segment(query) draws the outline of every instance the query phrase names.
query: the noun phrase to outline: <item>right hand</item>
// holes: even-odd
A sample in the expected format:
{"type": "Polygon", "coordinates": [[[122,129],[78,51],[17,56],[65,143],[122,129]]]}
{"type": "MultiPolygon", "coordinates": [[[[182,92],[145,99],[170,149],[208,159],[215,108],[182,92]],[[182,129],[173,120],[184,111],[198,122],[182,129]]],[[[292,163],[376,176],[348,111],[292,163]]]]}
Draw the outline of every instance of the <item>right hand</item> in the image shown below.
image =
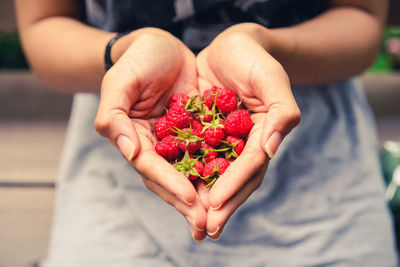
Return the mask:
{"type": "Polygon", "coordinates": [[[186,93],[190,96],[199,94],[197,84],[196,61],[194,54],[180,41],[168,32],[152,28],[145,28],[132,33],[135,37],[133,41],[116,63],[105,75],[102,84],[99,108],[95,121],[95,129],[118,149],[127,160],[141,175],[145,186],[173,206],[187,219],[194,239],[199,241],[205,238],[206,212],[194,187],[188,179],[164,159],[156,153],[154,147],[156,140],[152,132],[156,118],[161,116],[169,96],[178,92],[186,93]]]}
{"type": "Polygon", "coordinates": [[[293,96],[288,77],[282,66],[263,48],[258,39],[253,37],[252,32],[262,26],[255,24],[246,23],[235,25],[218,35],[211,43],[197,55],[197,62],[200,92],[202,92],[214,85],[231,89],[239,96],[243,103],[252,113],[253,127],[248,136],[245,148],[241,154],[217,180],[211,189],[201,193],[199,192],[205,207],[208,208],[206,228],[211,239],[218,239],[221,235],[223,229],[230,217],[262,183],[269,161],[275,153],[282,140],[300,121],[300,111],[293,96]]]}

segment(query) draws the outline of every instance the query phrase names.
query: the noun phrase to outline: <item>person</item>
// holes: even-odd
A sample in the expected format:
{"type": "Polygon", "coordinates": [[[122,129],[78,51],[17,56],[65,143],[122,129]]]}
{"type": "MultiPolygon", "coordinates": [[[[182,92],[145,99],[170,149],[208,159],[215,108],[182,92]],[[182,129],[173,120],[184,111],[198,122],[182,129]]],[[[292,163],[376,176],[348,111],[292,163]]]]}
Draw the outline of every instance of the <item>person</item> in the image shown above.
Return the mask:
{"type": "Polygon", "coordinates": [[[58,194],[48,261],[50,266],[345,266],[396,266],[396,259],[390,215],[382,197],[383,187],[377,156],[377,146],[373,118],[357,79],[351,78],[370,66],[376,55],[388,5],[387,1],[362,0],[298,1],[240,1],[218,0],[133,1],[93,0],[80,1],[54,0],[15,0],[18,23],[25,52],[34,72],[48,87],[75,94],[57,186],[58,194]],[[213,85],[229,88],[239,95],[246,107],[253,112],[254,125],[242,154],[217,181],[211,190],[199,190],[154,151],[152,128],[155,118],[161,116],[169,96],[177,92],[193,95],[200,94],[213,85]],[[111,69],[104,71],[105,48],[118,32],[126,32],[111,45],[111,69]],[[202,244],[193,243],[207,238],[202,244]]]}

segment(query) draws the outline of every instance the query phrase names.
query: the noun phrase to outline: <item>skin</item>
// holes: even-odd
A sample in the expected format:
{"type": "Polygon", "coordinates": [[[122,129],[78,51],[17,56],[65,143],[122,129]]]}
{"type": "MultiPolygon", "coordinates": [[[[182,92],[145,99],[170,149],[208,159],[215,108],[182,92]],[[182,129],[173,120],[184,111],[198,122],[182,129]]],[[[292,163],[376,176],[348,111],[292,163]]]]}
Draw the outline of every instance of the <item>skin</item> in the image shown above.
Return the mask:
{"type": "MultiPolygon", "coordinates": [[[[205,207],[208,208],[206,229],[209,236],[215,240],[220,238],[224,226],[231,215],[262,183],[269,157],[263,157],[262,147],[267,154],[265,146],[275,131],[283,137],[299,122],[300,113],[291,93],[289,79],[295,85],[311,85],[339,81],[362,71],[372,63],[379,48],[381,31],[384,23],[387,6],[387,2],[371,1],[331,1],[332,8],[314,19],[294,27],[270,30],[257,24],[249,23],[238,24],[226,30],[214,39],[212,43],[199,54],[197,59],[201,91],[213,84],[232,89],[241,97],[245,105],[254,112],[253,119],[255,125],[249,136],[246,148],[238,159],[234,162],[235,166],[225,172],[208,193],[203,193],[202,199],[207,199],[205,207]],[[253,161],[259,158],[261,162],[253,161]],[[252,147],[251,151],[247,148],[252,147]]],[[[275,152],[281,138],[273,138],[273,152],[275,152]]]]}
{"type": "Polygon", "coordinates": [[[301,24],[287,28],[271,29],[252,23],[238,24],[229,28],[217,36],[196,58],[180,41],[167,32],[152,28],[139,29],[119,39],[112,48],[111,55],[115,65],[106,73],[104,69],[104,49],[107,43],[115,34],[92,28],[79,21],[80,13],[76,0],[16,0],[18,24],[25,52],[35,73],[50,88],[71,93],[81,91],[97,92],[101,89],[101,99],[95,123],[96,130],[113,144],[142,176],[144,184],[168,203],[175,207],[187,220],[194,239],[198,241],[208,236],[214,240],[219,238],[230,216],[261,184],[269,161],[278,148],[281,141],[300,121],[300,112],[293,97],[290,84],[303,85],[313,85],[338,81],[363,71],[375,58],[386,13],[388,1],[366,0],[330,0],[330,8],[318,17],[301,24]],[[151,131],[155,118],[161,115],[167,98],[174,93],[181,92],[193,95],[203,91],[213,85],[222,86],[234,90],[253,113],[252,118],[255,123],[245,148],[241,155],[217,181],[211,190],[198,190],[202,185],[197,185],[197,190],[180,174],[154,151],[154,137],[151,131]],[[168,183],[162,178],[169,177],[168,183]]]}

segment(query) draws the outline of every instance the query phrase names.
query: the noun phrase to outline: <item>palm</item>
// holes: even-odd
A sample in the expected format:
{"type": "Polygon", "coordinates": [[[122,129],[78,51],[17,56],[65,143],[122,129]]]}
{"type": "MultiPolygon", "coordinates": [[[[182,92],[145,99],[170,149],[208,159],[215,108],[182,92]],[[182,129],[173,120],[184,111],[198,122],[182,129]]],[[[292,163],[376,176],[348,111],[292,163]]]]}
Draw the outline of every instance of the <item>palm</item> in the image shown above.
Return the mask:
{"type": "MultiPolygon", "coordinates": [[[[219,237],[223,227],[232,214],[261,184],[267,168],[268,158],[262,146],[265,132],[265,123],[269,111],[273,109],[274,104],[274,96],[277,91],[272,87],[273,79],[269,80],[270,76],[276,74],[275,62],[256,42],[249,38],[240,35],[240,39],[224,39],[218,36],[210,45],[197,56],[197,65],[200,91],[202,92],[214,85],[231,89],[241,98],[245,106],[253,113],[251,117],[254,123],[243,152],[217,181],[207,195],[206,193],[199,193],[207,211],[207,230],[212,233],[218,231],[210,237],[219,237]],[[224,203],[220,209],[208,209],[209,206],[217,207],[224,203]]],[[[287,81],[286,75],[279,74],[283,81],[287,81]]]]}
{"type": "Polygon", "coordinates": [[[178,92],[194,95],[198,94],[195,56],[183,44],[170,34],[157,31],[139,36],[111,69],[107,73],[103,80],[100,105],[95,125],[97,130],[119,148],[134,168],[141,174],[144,184],[168,203],[174,206],[188,221],[194,236],[198,240],[203,239],[205,235],[203,231],[206,217],[204,208],[198,199],[196,190],[187,178],[155,152],[154,148],[156,140],[153,133],[155,119],[161,116],[169,96],[178,92]],[[122,135],[129,138],[122,138],[125,144],[117,143],[122,135]]]}
{"type": "Polygon", "coordinates": [[[222,48],[220,43],[212,44],[198,55],[197,62],[199,77],[200,90],[204,90],[211,85],[219,85],[233,90],[241,99],[248,109],[254,112],[260,113],[267,112],[267,109],[263,102],[261,93],[256,86],[255,80],[261,73],[259,57],[255,52],[261,52],[261,56],[265,55],[265,51],[256,51],[260,50],[253,41],[235,43],[232,47],[228,47],[225,41],[222,48]],[[249,51],[247,54],[240,51],[249,51]],[[252,48],[254,45],[257,49],[252,48]]]}
{"type": "MultiPolygon", "coordinates": [[[[253,128],[248,137],[245,149],[241,155],[234,163],[231,168],[238,167],[244,167],[239,164],[244,164],[250,167],[252,173],[256,172],[266,161],[266,155],[260,144],[261,139],[261,135],[264,119],[267,113],[267,108],[263,102],[261,93],[256,86],[254,81],[259,71],[257,69],[259,58],[247,54],[239,53],[240,50],[246,48],[246,51],[251,50],[251,43],[242,43],[243,47],[241,47],[236,43],[234,47],[219,50],[207,48],[200,53],[197,58],[197,66],[198,70],[200,91],[202,92],[214,85],[231,89],[239,96],[245,106],[253,113],[251,117],[254,123],[253,128]],[[253,159],[260,159],[256,164],[253,159]],[[218,56],[213,52],[218,51],[218,56]]],[[[211,192],[224,188],[225,193],[227,184],[224,183],[223,179],[219,179],[220,182],[215,184],[211,192]]],[[[265,171],[259,175],[264,176],[265,171]]]]}
{"type": "Polygon", "coordinates": [[[175,93],[180,92],[190,95],[198,94],[197,86],[195,57],[193,53],[182,44],[177,45],[172,43],[166,38],[161,37],[155,40],[143,37],[135,42],[132,50],[134,50],[134,57],[129,57],[128,66],[123,66],[131,77],[136,77],[136,87],[132,87],[132,97],[134,101],[131,106],[130,117],[137,118],[145,118],[158,117],[163,113],[166,102],[169,96],[175,93]]]}

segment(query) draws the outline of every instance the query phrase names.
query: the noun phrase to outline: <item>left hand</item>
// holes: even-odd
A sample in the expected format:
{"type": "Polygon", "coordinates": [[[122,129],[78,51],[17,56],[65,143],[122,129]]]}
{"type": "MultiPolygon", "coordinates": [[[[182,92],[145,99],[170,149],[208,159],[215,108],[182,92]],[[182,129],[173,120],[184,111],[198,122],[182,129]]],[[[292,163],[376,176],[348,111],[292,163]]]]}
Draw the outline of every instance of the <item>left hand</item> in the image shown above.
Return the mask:
{"type": "Polygon", "coordinates": [[[288,77],[282,66],[264,49],[248,30],[253,24],[239,24],[228,29],[215,38],[212,43],[197,56],[197,63],[200,93],[214,85],[231,89],[240,97],[247,108],[253,112],[252,118],[254,125],[249,135],[245,148],[242,153],[219,178],[210,190],[204,190],[198,194],[207,210],[207,222],[206,229],[209,236],[214,240],[219,238],[228,219],[233,213],[262,183],[269,160],[275,153],[282,140],[300,121],[300,112],[292,93],[288,77]]]}
{"type": "Polygon", "coordinates": [[[195,189],[189,180],[157,153],[154,148],[156,140],[152,132],[156,118],[160,117],[170,95],[180,92],[193,96],[198,95],[196,71],[196,60],[194,54],[179,40],[171,34],[162,30],[153,28],[143,28],[131,33],[136,35],[132,42],[116,63],[105,75],[102,84],[100,102],[95,122],[95,127],[98,132],[109,140],[125,157],[129,164],[140,173],[145,186],[159,196],[167,203],[171,205],[186,218],[194,239],[199,241],[205,238],[206,211],[201,202],[195,189]]]}

